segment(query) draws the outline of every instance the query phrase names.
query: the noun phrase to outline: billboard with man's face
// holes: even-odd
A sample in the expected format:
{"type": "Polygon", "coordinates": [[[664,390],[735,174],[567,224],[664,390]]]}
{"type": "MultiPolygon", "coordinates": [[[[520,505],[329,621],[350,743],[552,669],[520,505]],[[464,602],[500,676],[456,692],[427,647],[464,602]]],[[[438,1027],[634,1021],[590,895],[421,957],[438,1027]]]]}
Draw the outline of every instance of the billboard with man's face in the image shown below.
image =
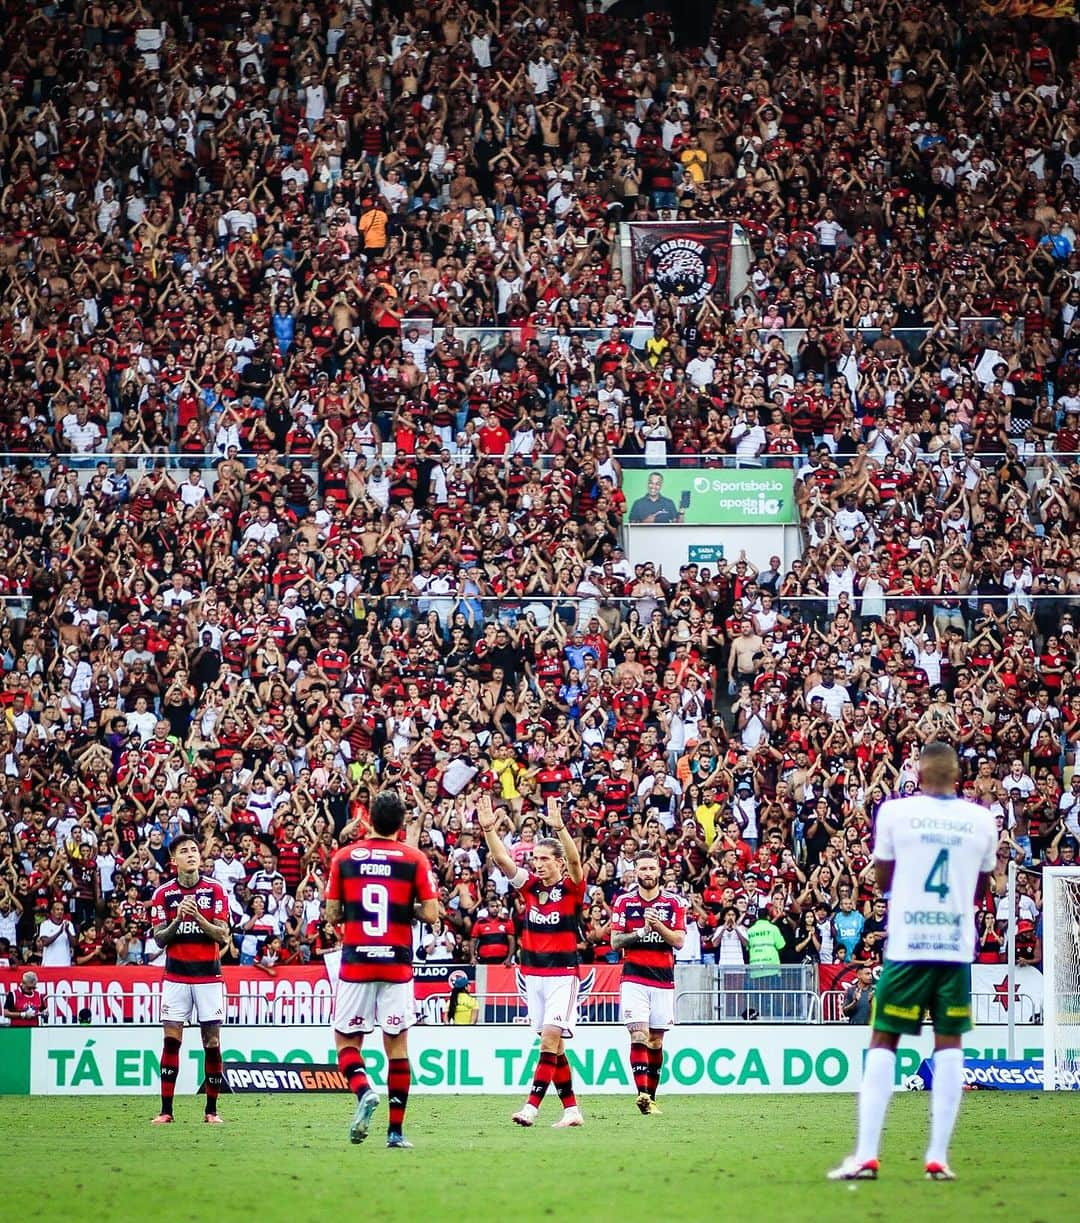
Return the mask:
{"type": "Polygon", "coordinates": [[[708,525],[780,525],[797,523],[798,517],[794,494],[794,475],[791,470],[702,468],[666,468],[662,471],[646,469],[624,469],[622,490],[627,500],[629,524],[633,526],[708,525]]]}

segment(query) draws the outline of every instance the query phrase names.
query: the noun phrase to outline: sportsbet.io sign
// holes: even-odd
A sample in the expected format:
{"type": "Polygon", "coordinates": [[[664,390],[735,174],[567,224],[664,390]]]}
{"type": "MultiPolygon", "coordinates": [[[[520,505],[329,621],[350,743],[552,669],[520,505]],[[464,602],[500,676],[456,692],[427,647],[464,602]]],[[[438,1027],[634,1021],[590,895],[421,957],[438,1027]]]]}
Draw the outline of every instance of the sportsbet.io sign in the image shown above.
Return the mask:
{"type": "MultiPolygon", "coordinates": [[[[662,1085],[666,1093],[785,1093],[853,1091],[858,1087],[867,1034],[865,1028],[732,1027],[683,1024],[668,1035],[662,1085]]],[[[159,1088],[160,1028],[138,1027],[0,1029],[0,1090],[12,1094],[155,1094],[159,1088]]],[[[415,1091],[436,1094],[517,1094],[531,1083],[539,1048],[523,1027],[491,1025],[471,1028],[420,1026],[409,1032],[415,1091]]],[[[281,1090],[280,1075],[290,1068],[297,1072],[296,1088],[286,1076],[284,1090],[333,1090],[332,1084],[318,1084],[317,1073],[335,1065],[335,1055],[327,1027],[257,1028],[227,1027],[222,1030],[223,1058],[252,1075],[261,1064],[274,1074],[274,1083],[250,1081],[249,1088],[281,1090]]],[[[619,1094],[634,1090],[628,1064],[628,1035],[622,1027],[607,1024],[581,1027],[567,1053],[582,1094],[619,1094]]],[[[931,1051],[931,1035],[902,1042],[897,1060],[897,1086],[913,1075],[931,1051]]],[[[194,1095],[203,1079],[203,1052],[196,1042],[184,1044],[177,1091],[194,1095]]],[[[969,1058],[1004,1057],[1006,1029],[982,1026],[970,1036],[969,1058]]],[[[364,1056],[373,1082],[383,1087],[386,1067],[381,1049],[370,1049],[364,1056]]],[[[1041,1051],[1021,1050],[1028,1059],[1041,1051]]]]}
{"type": "Polygon", "coordinates": [[[798,519],[794,490],[794,474],[789,470],[703,468],[697,467],[625,468],[622,489],[627,501],[630,526],[659,525],[756,526],[794,524],[798,519]]]}

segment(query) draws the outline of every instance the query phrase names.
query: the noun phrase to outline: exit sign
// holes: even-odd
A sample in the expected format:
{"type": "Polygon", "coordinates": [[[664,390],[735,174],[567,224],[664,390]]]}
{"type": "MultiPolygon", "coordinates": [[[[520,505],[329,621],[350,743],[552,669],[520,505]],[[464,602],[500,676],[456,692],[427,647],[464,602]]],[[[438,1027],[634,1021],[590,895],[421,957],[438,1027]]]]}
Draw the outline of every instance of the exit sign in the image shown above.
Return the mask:
{"type": "Polygon", "coordinates": [[[688,563],[707,564],[715,563],[724,558],[724,548],[722,544],[690,544],[688,548],[688,563]]]}

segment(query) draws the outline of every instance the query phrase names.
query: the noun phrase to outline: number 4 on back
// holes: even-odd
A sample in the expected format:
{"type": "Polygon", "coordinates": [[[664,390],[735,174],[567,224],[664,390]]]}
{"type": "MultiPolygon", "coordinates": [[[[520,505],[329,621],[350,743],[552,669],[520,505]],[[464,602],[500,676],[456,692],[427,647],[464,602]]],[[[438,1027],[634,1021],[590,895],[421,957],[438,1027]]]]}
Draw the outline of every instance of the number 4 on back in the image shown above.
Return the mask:
{"type": "Polygon", "coordinates": [[[948,873],[949,853],[948,849],[941,849],[937,855],[924,883],[924,891],[932,894],[936,894],[940,902],[944,903],[949,893],[948,873]]]}

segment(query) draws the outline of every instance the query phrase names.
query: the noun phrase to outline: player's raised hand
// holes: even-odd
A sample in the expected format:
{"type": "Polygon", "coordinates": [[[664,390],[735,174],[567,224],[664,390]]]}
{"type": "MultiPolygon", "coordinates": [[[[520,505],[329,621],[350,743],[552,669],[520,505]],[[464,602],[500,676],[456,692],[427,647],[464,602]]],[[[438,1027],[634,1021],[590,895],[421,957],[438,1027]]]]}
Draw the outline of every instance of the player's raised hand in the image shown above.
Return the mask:
{"type": "Polygon", "coordinates": [[[478,797],[476,808],[477,821],[482,831],[486,833],[495,829],[497,822],[497,818],[494,812],[492,801],[489,793],[485,792],[478,797]]]}
{"type": "Polygon", "coordinates": [[[644,922],[646,927],[653,930],[657,929],[662,923],[661,917],[657,909],[653,907],[649,907],[644,910],[643,915],[644,922]]]}
{"type": "Polygon", "coordinates": [[[562,800],[556,796],[552,796],[547,799],[546,807],[542,814],[544,821],[548,827],[557,832],[565,828],[565,822],[562,813],[562,800]]]}

